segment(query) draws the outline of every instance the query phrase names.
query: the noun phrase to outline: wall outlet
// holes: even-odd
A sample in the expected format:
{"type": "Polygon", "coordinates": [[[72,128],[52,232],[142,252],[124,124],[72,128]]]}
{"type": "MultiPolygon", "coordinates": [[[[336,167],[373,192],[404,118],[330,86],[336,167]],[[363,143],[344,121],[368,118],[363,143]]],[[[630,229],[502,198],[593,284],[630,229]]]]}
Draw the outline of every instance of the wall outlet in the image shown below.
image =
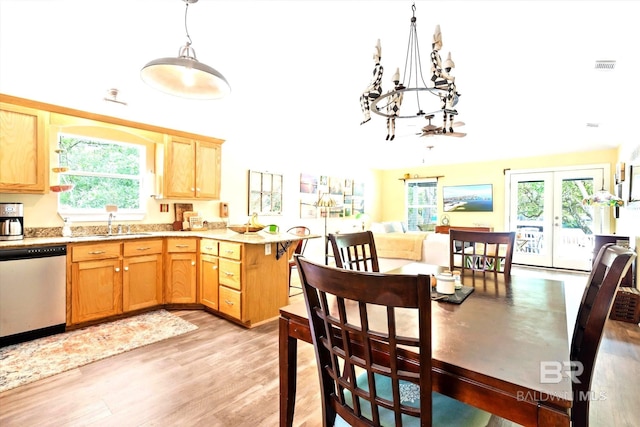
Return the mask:
{"type": "Polygon", "coordinates": [[[267,244],[265,244],[265,255],[271,255],[271,244],[269,243],[267,244]]]}

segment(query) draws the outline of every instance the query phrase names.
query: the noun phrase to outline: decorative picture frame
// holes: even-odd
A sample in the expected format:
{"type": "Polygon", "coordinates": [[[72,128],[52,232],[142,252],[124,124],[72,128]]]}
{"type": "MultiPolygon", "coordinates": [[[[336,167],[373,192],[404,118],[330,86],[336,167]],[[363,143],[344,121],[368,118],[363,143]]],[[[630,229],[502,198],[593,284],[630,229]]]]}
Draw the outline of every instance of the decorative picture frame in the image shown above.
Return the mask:
{"type": "Polygon", "coordinates": [[[470,185],[448,186],[443,186],[443,208],[444,212],[493,212],[493,201],[492,184],[479,184],[477,185],[470,185]]]}
{"type": "Polygon", "coordinates": [[[624,162],[620,162],[616,164],[616,169],[615,178],[616,184],[618,184],[625,181],[626,176],[626,166],[624,162]]]}

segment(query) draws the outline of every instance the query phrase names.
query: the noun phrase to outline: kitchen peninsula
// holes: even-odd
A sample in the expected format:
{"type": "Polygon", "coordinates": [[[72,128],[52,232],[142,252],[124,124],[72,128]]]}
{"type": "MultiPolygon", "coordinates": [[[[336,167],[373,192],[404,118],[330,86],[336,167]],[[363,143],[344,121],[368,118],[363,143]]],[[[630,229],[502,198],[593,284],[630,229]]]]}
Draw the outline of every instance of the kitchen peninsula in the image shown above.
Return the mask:
{"type": "Polygon", "coordinates": [[[122,317],[158,307],[204,309],[250,328],[278,316],[279,308],[288,304],[289,261],[298,240],[321,237],[316,235],[302,236],[286,233],[272,233],[263,232],[240,234],[223,229],[198,231],[159,231],[127,234],[99,235],[79,235],[71,237],[28,237],[23,240],[0,242],[0,248],[39,246],[67,244],[66,278],[67,288],[67,329],[122,317]]]}

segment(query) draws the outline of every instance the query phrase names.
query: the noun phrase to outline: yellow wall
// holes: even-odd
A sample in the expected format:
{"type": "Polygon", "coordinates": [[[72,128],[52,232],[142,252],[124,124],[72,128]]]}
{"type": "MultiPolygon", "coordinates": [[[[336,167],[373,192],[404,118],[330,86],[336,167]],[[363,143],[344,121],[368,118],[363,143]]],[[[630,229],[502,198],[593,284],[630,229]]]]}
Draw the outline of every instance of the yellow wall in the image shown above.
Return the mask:
{"type": "Polygon", "coordinates": [[[401,177],[408,173],[412,176],[416,175],[420,177],[441,176],[438,180],[438,223],[443,213],[441,192],[443,186],[458,185],[493,184],[494,208],[493,212],[477,212],[472,214],[463,212],[448,212],[450,224],[461,226],[486,225],[491,226],[497,231],[505,230],[505,170],[530,169],[535,169],[609,163],[613,175],[618,155],[618,149],[605,150],[557,155],[526,158],[506,159],[475,163],[438,165],[404,169],[382,171],[380,185],[381,200],[379,202],[381,220],[385,221],[400,220],[405,220],[404,182],[401,177]]]}

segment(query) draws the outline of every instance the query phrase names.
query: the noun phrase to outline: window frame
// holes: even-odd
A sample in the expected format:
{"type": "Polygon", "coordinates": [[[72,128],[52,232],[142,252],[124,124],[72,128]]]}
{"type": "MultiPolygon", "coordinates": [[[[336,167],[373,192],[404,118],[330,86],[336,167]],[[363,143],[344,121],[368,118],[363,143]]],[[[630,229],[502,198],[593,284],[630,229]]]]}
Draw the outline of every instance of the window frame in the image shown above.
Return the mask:
{"type": "Polygon", "coordinates": [[[405,180],[404,196],[405,198],[405,211],[406,231],[423,231],[417,226],[424,224],[433,224],[433,231],[435,231],[435,227],[437,224],[438,202],[438,178],[415,178],[405,180]],[[433,198],[433,203],[412,204],[412,200],[410,200],[410,188],[420,186],[420,184],[429,184],[424,187],[433,187],[434,191],[433,198]],[[410,213],[411,209],[429,209],[429,222],[423,222],[418,225],[417,218],[420,218],[416,213],[414,221],[410,213]]]}
{"type": "MultiPolygon", "coordinates": [[[[60,175],[91,176],[96,176],[108,178],[140,178],[140,190],[138,195],[140,208],[134,209],[126,209],[120,208],[113,214],[119,221],[126,220],[143,220],[147,214],[147,201],[146,194],[153,183],[153,174],[146,172],[147,168],[149,145],[132,141],[118,133],[111,136],[96,136],[90,131],[69,130],[61,128],[56,131],[54,136],[55,146],[58,147],[59,141],[63,135],[75,138],[89,139],[108,144],[131,146],[137,148],[140,158],[139,175],[127,175],[107,173],[101,173],[69,170],[60,175]]],[[[79,209],[81,208],[63,209],[60,203],[61,192],[57,196],[57,213],[62,218],[67,218],[73,222],[88,222],[107,221],[108,215],[106,208],[79,209]]],[[[60,153],[56,149],[56,155],[60,153]]]]}

